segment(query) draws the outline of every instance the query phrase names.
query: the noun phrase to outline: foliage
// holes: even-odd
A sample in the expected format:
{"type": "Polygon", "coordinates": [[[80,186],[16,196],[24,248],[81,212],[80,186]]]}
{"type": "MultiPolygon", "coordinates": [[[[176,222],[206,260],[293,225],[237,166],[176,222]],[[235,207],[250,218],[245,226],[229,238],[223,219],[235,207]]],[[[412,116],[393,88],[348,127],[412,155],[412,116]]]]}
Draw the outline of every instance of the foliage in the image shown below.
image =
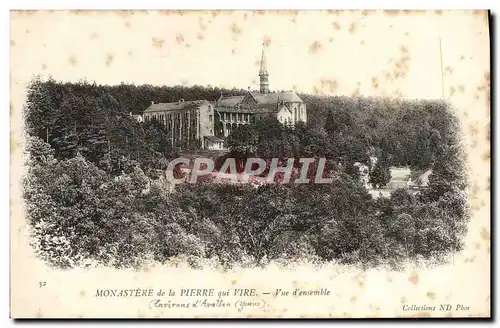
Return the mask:
{"type": "MultiPolygon", "coordinates": [[[[172,102],[180,99],[191,100],[205,99],[213,101],[217,99],[221,93],[231,91],[216,88],[196,86],[192,87],[155,87],[147,85],[139,86],[124,84],[113,86],[91,84],[86,82],[72,83],[57,82],[51,79],[44,81],[36,77],[28,86],[25,110],[25,120],[28,133],[43,140],[53,148],[57,159],[68,159],[80,154],[110,174],[119,175],[130,162],[139,163],[144,171],[153,176],[152,171],[162,168],[161,161],[173,154],[170,136],[162,125],[155,121],[142,124],[135,121],[130,114],[142,114],[152,101],[161,102],[172,102]]],[[[243,91],[231,90],[236,93],[243,91]]]]}
{"type": "Polygon", "coordinates": [[[307,105],[308,117],[308,126],[324,126],[330,138],[329,143],[332,153],[336,156],[363,163],[369,165],[368,156],[386,156],[388,166],[409,166],[414,169],[426,169],[433,165],[443,148],[456,143],[459,138],[458,134],[460,130],[458,120],[447,103],[433,100],[409,100],[387,99],[368,97],[353,98],[340,96],[315,96],[304,94],[299,94],[307,105]]]}
{"type": "MultiPolygon", "coordinates": [[[[237,128],[226,140],[230,153],[222,157],[238,157],[240,169],[248,157],[271,158],[289,159],[312,158],[327,157],[326,174],[334,180],[331,184],[269,184],[256,188],[251,186],[213,183],[206,179],[195,184],[178,185],[171,193],[158,170],[164,169],[172,158],[178,155],[164,127],[157,122],[137,123],[128,113],[140,113],[152,101],[167,101],[204,99],[216,101],[222,89],[207,87],[104,86],[86,83],[63,83],[34,79],[29,87],[25,118],[29,135],[27,147],[29,169],[24,181],[24,197],[35,249],[42,258],[59,268],[85,265],[88,261],[120,267],[137,267],[149,258],[162,263],[177,257],[186,257],[193,266],[205,259],[211,259],[227,267],[237,264],[264,265],[270,261],[306,259],[375,265],[389,260],[396,262],[405,258],[435,258],[461,249],[468,219],[465,173],[456,120],[445,103],[426,101],[417,102],[369,98],[325,97],[300,95],[308,107],[308,124],[299,123],[293,128],[283,125],[271,118],[237,128]],[[422,171],[432,168],[428,189],[416,194],[404,189],[395,190],[389,198],[373,199],[358,180],[356,162],[368,165],[371,170],[370,182],[379,186],[387,183],[389,165],[404,165],[422,171]],[[380,158],[372,168],[371,156],[380,158]]],[[[311,165],[307,176],[313,180],[317,166],[311,165]]]]}
{"type": "Polygon", "coordinates": [[[370,178],[369,182],[373,185],[374,188],[378,188],[383,187],[390,181],[391,177],[390,169],[387,165],[384,160],[379,160],[375,165],[371,172],[370,173],[370,178]]]}

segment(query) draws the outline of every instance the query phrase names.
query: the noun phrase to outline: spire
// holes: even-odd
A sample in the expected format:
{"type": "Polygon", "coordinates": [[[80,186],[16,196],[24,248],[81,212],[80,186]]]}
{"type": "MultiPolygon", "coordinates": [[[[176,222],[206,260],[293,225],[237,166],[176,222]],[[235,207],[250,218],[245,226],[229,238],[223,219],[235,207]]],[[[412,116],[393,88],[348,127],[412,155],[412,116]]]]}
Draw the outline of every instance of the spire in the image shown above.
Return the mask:
{"type": "Polygon", "coordinates": [[[265,49],[266,47],[264,43],[263,44],[262,54],[261,58],[259,74],[260,80],[260,93],[269,93],[268,73],[267,68],[267,61],[265,49]]]}
{"type": "Polygon", "coordinates": [[[265,48],[265,44],[263,43],[262,53],[260,65],[259,76],[266,75],[268,75],[267,68],[267,62],[265,48]]]}

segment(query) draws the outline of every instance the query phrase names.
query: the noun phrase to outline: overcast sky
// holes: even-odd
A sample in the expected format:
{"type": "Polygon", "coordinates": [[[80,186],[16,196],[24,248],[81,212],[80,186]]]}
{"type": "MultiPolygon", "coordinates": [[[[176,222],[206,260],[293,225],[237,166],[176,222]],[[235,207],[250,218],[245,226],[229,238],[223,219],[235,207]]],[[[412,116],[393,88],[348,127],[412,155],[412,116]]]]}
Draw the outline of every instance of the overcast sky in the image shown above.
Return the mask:
{"type": "Polygon", "coordinates": [[[271,90],[294,90],[310,93],[377,96],[399,96],[415,98],[442,98],[442,89],[439,38],[441,36],[445,97],[449,96],[451,86],[482,78],[482,70],[471,70],[477,65],[488,66],[488,39],[483,16],[461,12],[390,14],[383,12],[304,12],[280,14],[263,14],[241,11],[214,15],[210,12],[163,13],[153,11],[130,14],[102,13],[70,14],[66,12],[39,12],[32,15],[13,13],[11,36],[11,82],[22,85],[35,74],[52,75],[55,79],[75,81],[84,79],[102,84],[118,84],[122,82],[159,85],[193,84],[258,89],[258,67],[263,42],[267,43],[268,72],[271,90]]]}

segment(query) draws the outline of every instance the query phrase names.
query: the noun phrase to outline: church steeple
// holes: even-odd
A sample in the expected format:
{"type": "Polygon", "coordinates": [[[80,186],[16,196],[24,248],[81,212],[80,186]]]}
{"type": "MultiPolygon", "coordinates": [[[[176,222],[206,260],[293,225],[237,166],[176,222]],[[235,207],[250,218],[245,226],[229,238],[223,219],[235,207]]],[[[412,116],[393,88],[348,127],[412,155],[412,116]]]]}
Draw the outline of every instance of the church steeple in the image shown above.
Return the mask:
{"type": "Polygon", "coordinates": [[[265,44],[263,43],[261,62],[259,73],[260,81],[260,93],[269,93],[269,84],[268,79],[267,62],[265,48],[265,44]]]}

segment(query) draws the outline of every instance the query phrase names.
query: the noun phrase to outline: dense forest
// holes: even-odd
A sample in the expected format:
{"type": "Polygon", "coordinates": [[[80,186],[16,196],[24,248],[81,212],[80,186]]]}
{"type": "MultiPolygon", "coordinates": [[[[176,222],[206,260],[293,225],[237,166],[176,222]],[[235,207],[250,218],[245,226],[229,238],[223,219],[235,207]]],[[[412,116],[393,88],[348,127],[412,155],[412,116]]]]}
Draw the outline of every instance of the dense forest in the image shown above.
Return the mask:
{"type": "Polygon", "coordinates": [[[385,264],[397,265],[404,259],[437,259],[460,249],[468,218],[464,164],[458,121],[447,104],[439,101],[413,101],[373,98],[328,97],[300,94],[307,107],[308,122],[291,128],[271,119],[238,128],[227,138],[228,153],[223,156],[244,159],[251,156],[288,158],[325,157],[332,184],[318,185],[271,184],[260,187],[212,183],[208,181],[177,186],[173,192],[166,189],[157,172],[165,167],[181,150],[171,146],[167,131],[157,122],[138,123],[129,115],[141,113],[152,102],[206,99],[214,102],[222,93],[242,94],[246,91],[197,86],[187,87],[118,85],[106,86],[87,83],[64,83],[36,78],[29,86],[25,111],[27,137],[28,171],[24,181],[24,194],[29,222],[33,228],[33,244],[41,258],[58,267],[80,266],[88,262],[121,267],[140,266],[145,260],[164,261],[182,257],[195,267],[209,260],[223,266],[242,265],[263,265],[271,261],[333,261],[367,266],[385,264]],[[407,166],[416,171],[432,170],[428,188],[416,194],[404,189],[395,190],[389,198],[373,199],[359,180],[355,162],[372,166],[372,157],[379,159],[371,170],[370,182],[380,186],[388,182],[390,166],[407,166]]]}

